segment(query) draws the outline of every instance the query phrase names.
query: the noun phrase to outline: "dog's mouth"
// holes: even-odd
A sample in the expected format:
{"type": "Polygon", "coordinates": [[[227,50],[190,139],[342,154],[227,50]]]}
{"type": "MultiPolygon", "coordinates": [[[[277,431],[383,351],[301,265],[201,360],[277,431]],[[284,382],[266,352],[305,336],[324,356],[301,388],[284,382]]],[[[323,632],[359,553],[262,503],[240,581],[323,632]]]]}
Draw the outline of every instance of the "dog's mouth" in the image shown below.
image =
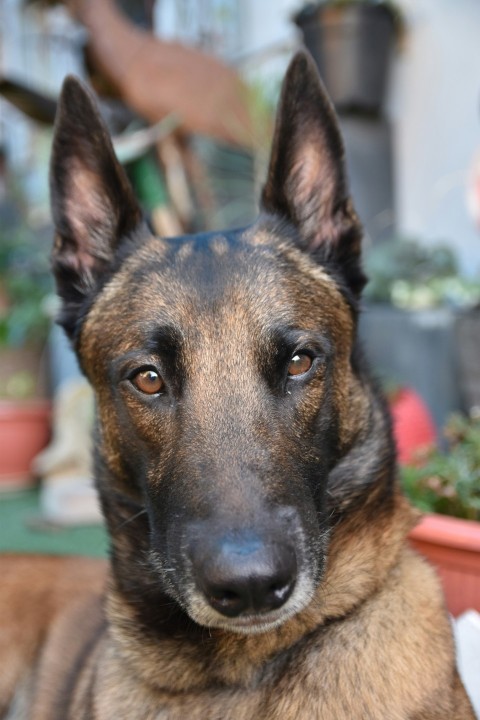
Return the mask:
{"type": "Polygon", "coordinates": [[[149,557],[157,572],[162,578],[164,587],[195,623],[204,627],[242,634],[258,634],[270,631],[278,627],[303,610],[311,601],[315,593],[317,572],[312,574],[304,568],[299,570],[293,587],[284,601],[273,604],[269,609],[248,607],[236,613],[232,607],[230,612],[225,612],[225,608],[218,605],[218,597],[210,597],[198,583],[193,575],[187,572],[187,579],[179,568],[164,568],[160,558],[154,551],[149,557]]]}
{"type": "Polygon", "coordinates": [[[314,595],[316,584],[313,578],[305,572],[299,574],[295,586],[287,600],[278,607],[265,611],[247,610],[235,616],[228,616],[218,611],[214,605],[193,582],[188,588],[185,601],[181,603],[188,614],[196,623],[205,627],[221,629],[227,631],[242,634],[258,634],[268,632],[278,627],[303,610],[311,601],[314,595]]]}
{"type": "Polygon", "coordinates": [[[284,612],[276,615],[272,613],[267,616],[263,615],[257,616],[253,615],[228,621],[229,622],[222,621],[215,627],[240,634],[257,634],[266,633],[280,626],[296,613],[286,613],[284,612]]]}
{"type": "Polygon", "coordinates": [[[186,532],[175,537],[176,543],[169,546],[180,547],[180,552],[165,554],[163,550],[168,543],[159,544],[150,553],[151,565],[166,591],[198,625],[245,634],[269,632],[300,612],[311,602],[322,574],[328,541],[328,530],[316,535],[314,543],[308,542],[297,512],[289,507],[277,514],[276,525],[267,526],[267,531],[249,527],[233,531],[231,529],[207,533],[203,523],[191,524],[186,532]]]}

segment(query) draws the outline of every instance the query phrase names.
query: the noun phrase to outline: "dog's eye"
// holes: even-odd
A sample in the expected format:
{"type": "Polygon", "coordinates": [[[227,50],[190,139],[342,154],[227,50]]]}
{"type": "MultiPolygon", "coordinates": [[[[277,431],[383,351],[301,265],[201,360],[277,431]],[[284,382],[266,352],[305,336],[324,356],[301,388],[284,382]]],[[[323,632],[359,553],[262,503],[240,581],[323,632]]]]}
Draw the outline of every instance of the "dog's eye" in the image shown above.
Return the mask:
{"type": "Polygon", "coordinates": [[[133,385],[141,392],[148,395],[152,395],[159,394],[164,387],[164,383],[160,375],[153,368],[148,368],[138,372],[130,378],[133,385]]]}
{"type": "Polygon", "coordinates": [[[292,358],[289,364],[288,369],[288,376],[293,377],[299,376],[304,374],[309,371],[312,366],[312,360],[311,356],[304,353],[296,353],[292,358]]]}

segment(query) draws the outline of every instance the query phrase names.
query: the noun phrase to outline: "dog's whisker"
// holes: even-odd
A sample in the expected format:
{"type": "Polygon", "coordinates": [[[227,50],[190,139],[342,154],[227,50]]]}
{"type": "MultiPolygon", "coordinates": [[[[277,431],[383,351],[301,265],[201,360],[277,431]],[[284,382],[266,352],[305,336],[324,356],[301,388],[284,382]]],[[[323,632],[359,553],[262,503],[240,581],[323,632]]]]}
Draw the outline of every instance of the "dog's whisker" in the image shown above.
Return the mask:
{"type": "Polygon", "coordinates": [[[121,529],[141,516],[147,513],[147,510],[144,508],[132,516],[128,518],[119,524],[116,528],[116,530],[120,530],[121,529]]]}

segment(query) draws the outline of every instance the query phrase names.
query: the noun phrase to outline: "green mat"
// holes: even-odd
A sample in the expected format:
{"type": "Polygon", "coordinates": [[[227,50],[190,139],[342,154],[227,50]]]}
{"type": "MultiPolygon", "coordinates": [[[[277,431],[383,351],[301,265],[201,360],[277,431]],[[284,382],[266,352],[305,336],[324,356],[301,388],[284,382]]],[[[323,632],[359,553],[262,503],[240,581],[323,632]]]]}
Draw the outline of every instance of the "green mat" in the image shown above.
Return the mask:
{"type": "Polygon", "coordinates": [[[104,527],[100,525],[68,528],[47,525],[42,520],[40,515],[37,490],[28,490],[19,492],[0,492],[0,552],[29,552],[61,555],[70,554],[102,557],[107,554],[108,544],[107,534],[104,527]]]}

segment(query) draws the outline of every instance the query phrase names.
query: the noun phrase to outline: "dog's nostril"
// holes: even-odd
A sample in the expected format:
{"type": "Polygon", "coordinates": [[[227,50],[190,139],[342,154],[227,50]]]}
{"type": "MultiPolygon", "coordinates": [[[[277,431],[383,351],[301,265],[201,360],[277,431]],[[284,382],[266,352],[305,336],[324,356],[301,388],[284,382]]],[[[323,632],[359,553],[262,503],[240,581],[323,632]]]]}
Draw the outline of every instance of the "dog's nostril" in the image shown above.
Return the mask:
{"type": "Polygon", "coordinates": [[[234,617],[244,613],[263,613],[277,609],[285,603],[291,594],[295,583],[295,577],[281,583],[277,582],[270,584],[270,578],[257,577],[253,575],[243,578],[237,576],[229,581],[231,586],[235,586],[236,590],[225,588],[208,588],[208,583],[204,587],[205,593],[211,606],[225,616],[234,617]]]}
{"type": "Polygon", "coordinates": [[[240,614],[245,608],[245,598],[235,592],[227,590],[222,591],[218,591],[211,593],[208,599],[211,606],[223,615],[230,617],[234,617],[240,614]]]}

